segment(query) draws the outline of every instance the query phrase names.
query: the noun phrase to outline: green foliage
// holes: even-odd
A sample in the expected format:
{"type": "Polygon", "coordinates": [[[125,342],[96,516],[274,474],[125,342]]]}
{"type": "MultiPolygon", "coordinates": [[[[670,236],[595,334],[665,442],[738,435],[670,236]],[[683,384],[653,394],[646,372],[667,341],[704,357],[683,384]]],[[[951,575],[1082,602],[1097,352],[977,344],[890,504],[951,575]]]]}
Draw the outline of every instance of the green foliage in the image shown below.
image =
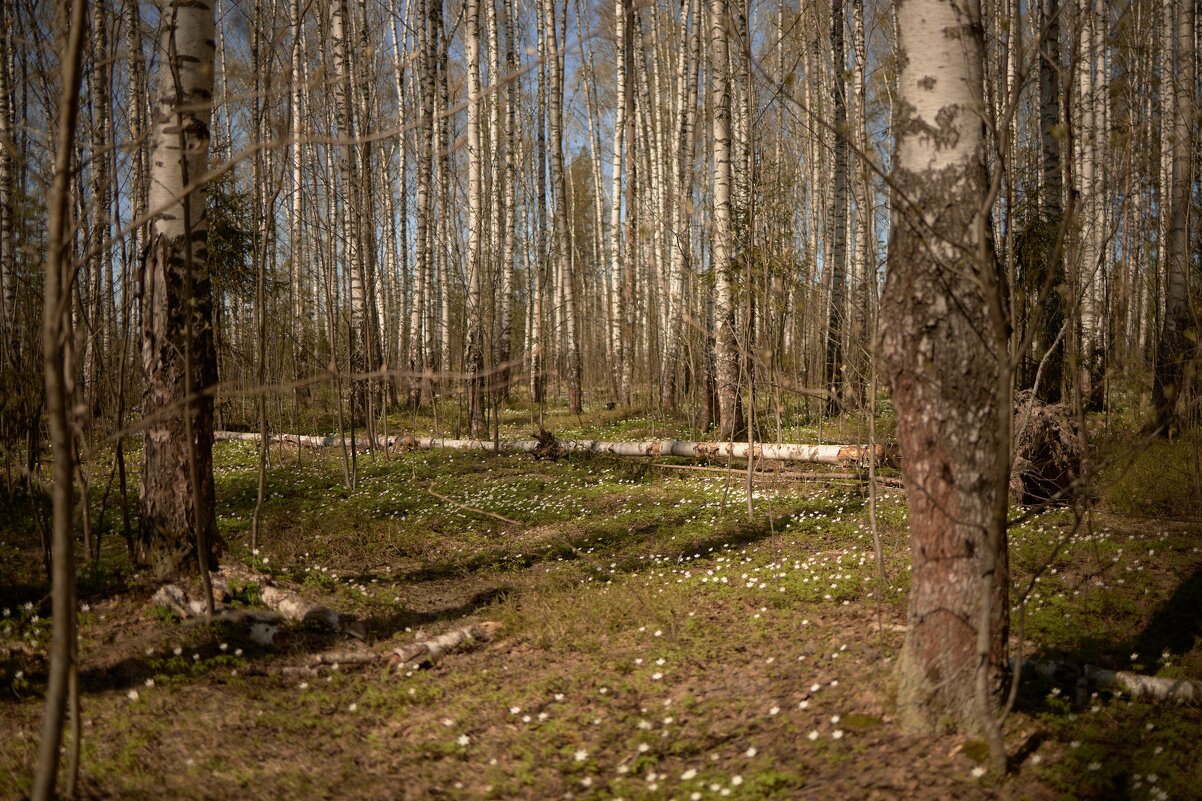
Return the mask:
{"type": "Polygon", "coordinates": [[[1116,461],[1100,477],[1104,503],[1112,510],[1128,515],[1179,518],[1202,518],[1202,442],[1187,440],[1171,441],[1155,440],[1126,454],[1116,454],[1116,461]]]}
{"type": "Polygon", "coordinates": [[[249,229],[248,222],[251,218],[251,199],[248,193],[237,188],[232,177],[228,175],[210,183],[207,188],[206,220],[208,225],[207,247],[209,268],[215,298],[225,294],[245,300],[253,298],[256,286],[256,277],[253,258],[255,243],[254,233],[249,229]]]}

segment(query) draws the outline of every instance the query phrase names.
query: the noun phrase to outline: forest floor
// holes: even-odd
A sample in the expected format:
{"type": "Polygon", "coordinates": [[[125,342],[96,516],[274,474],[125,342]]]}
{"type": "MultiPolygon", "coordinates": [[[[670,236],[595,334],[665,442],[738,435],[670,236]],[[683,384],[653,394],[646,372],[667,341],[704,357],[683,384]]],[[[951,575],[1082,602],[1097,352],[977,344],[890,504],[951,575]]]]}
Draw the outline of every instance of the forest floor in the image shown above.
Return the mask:
{"type": "MultiPolygon", "coordinates": [[[[988,751],[979,740],[908,733],[893,721],[891,669],[902,640],[908,579],[907,516],[901,491],[881,489],[875,514],[884,554],[884,585],[878,578],[866,486],[842,479],[781,480],[758,475],[749,519],[745,478],[606,457],[570,457],[553,464],[518,455],[433,451],[358,456],[356,487],[348,491],[339,452],[272,449],[259,553],[247,545],[257,482],[257,447],[224,442],[215,449],[219,523],[228,559],[362,620],[370,647],[396,646],[483,619],[504,624],[495,640],[449,654],[430,669],[401,673],[349,666],[309,679],[282,671],[347,643],[319,630],[289,627],[271,647],[256,646],[237,625],[186,625],[150,604],[153,582],[128,570],[111,497],[100,564],[81,574],[82,797],[100,798],[860,799],[1202,798],[1202,709],[1083,691],[1069,674],[1046,678],[1025,672],[1015,712],[1004,725],[1014,771],[1000,782],[983,771],[988,751]]],[[[1187,497],[1194,453],[1165,446],[1130,459],[1079,525],[1067,508],[1042,512],[1012,527],[1009,552],[1016,594],[1033,582],[1023,625],[1026,657],[1202,680],[1202,535],[1197,498],[1187,497]]],[[[0,798],[19,797],[28,787],[39,735],[50,614],[34,509],[26,499],[8,497],[0,509],[0,798]]],[[[580,431],[604,440],[650,437],[651,420],[612,413],[580,431]]]]}

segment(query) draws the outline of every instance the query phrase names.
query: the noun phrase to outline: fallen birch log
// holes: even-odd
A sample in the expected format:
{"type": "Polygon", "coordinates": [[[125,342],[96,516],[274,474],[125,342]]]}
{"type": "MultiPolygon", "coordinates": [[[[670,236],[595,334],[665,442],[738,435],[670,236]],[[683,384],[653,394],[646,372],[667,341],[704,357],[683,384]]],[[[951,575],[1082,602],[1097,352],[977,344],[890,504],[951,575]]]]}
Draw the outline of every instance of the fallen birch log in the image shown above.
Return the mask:
{"type": "Polygon", "coordinates": [[[503,626],[500,622],[484,621],[446,632],[431,639],[408,644],[381,652],[360,649],[324,652],[311,656],[307,665],[285,667],[280,671],[288,675],[318,676],[324,670],[337,670],[343,666],[361,666],[374,664],[381,661],[386,662],[390,671],[396,672],[435,665],[446,653],[468,647],[474,643],[490,641],[503,626]]]}
{"type": "Polygon", "coordinates": [[[407,666],[416,667],[427,664],[431,665],[436,663],[448,652],[478,641],[490,641],[503,626],[499,621],[484,621],[450,631],[429,640],[408,644],[392,650],[388,657],[390,665],[399,671],[407,666]]]}
{"type": "Polygon", "coordinates": [[[182,587],[172,584],[162,585],[151,598],[152,605],[164,608],[178,615],[186,624],[223,622],[247,625],[249,638],[257,644],[265,646],[271,645],[283,619],[281,614],[272,610],[257,610],[231,609],[226,604],[229,598],[228,590],[222,581],[213,581],[215,615],[207,616],[206,604],[202,598],[194,598],[182,587]]]}
{"type": "MultiPolygon", "coordinates": [[[[593,440],[557,440],[554,444],[556,454],[587,453],[634,457],[668,456],[705,459],[750,458],[780,461],[794,461],[845,466],[866,465],[874,453],[878,465],[896,466],[897,462],[897,447],[892,445],[821,445],[730,442],[707,442],[659,439],[631,442],[620,442],[593,440]]],[[[391,450],[440,448],[508,453],[519,452],[537,454],[547,448],[546,440],[534,439],[495,441],[425,437],[398,436],[376,438],[375,447],[391,450]]],[[[349,438],[287,434],[270,434],[272,442],[314,448],[350,444],[349,438]]],[[[214,434],[216,441],[259,441],[258,433],[221,431],[214,434]]],[[[373,441],[364,437],[356,437],[354,447],[369,447],[373,441]]]]}
{"type": "MultiPolygon", "coordinates": [[[[1129,671],[1117,671],[1085,665],[1080,672],[1080,679],[1097,688],[1122,690],[1132,697],[1164,702],[1191,703],[1202,702],[1202,683],[1185,679],[1164,678],[1140,674],[1129,671]]],[[[1050,677],[1066,666],[1053,662],[1040,662],[1032,666],[1040,676],[1050,677]]]]}
{"type": "Polygon", "coordinates": [[[250,636],[258,644],[271,645],[282,621],[288,621],[317,626],[363,639],[363,629],[354,618],[307,599],[295,592],[274,585],[268,577],[257,575],[236,566],[227,565],[213,575],[215,616],[207,617],[205,599],[192,597],[184,588],[174,584],[166,584],[159,588],[151,599],[152,604],[168,609],[186,621],[209,622],[221,621],[247,624],[250,628],[250,636]],[[258,586],[260,598],[267,610],[230,609],[227,604],[232,594],[229,584],[232,580],[258,586]]]}
{"type": "MultiPolygon", "coordinates": [[[[817,471],[805,472],[782,470],[767,470],[754,473],[755,481],[787,480],[820,481],[841,480],[867,481],[867,476],[862,473],[853,471],[817,471]]],[[[716,473],[722,475],[746,476],[747,471],[741,468],[737,469],[661,463],[655,463],[653,467],[663,469],[716,473]]],[[[899,478],[878,477],[874,480],[880,485],[891,488],[904,488],[904,484],[899,478]]]]}
{"type": "Polygon", "coordinates": [[[224,565],[215,577],[220,581],[237,581],[258,585],[260,601],[270,609],[276,612],[285,620],[321,627],[333,631],[347,633],[361,639],[362,633],[353,616],[344,614],[309,599],[294,591],[279,587],[268,576],[259,575],[234,565],[224,565]]]}

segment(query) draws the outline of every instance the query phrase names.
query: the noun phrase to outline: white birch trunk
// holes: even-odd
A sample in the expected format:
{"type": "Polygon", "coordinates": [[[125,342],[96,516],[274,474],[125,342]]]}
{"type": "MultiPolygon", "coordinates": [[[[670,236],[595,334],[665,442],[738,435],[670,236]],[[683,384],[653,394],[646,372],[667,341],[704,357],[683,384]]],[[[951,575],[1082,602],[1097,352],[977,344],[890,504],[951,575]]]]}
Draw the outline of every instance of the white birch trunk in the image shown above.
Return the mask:
{"type": "Polygon", "coordinates": [[[744,428],[739,385],[739,348],[734,327],[732,205],[731,101],[729,83],[728,29],[732,24],[728,11],[728,0],[709,0],[710,24],[710,87],[712,114],[713,166],[713,230],[711,242],[711,268],[714,272],[715,377],[719,411],[720,439],[728,441],[741,437],[744,428]]]}

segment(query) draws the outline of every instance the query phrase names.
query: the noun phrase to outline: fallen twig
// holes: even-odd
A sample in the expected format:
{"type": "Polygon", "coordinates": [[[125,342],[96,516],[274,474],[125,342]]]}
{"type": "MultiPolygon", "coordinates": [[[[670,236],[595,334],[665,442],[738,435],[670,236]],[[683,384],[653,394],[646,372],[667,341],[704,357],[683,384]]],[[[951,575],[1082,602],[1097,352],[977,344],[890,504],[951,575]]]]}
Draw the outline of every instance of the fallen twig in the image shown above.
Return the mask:
{"type": "Polygon", "coordinates": [[[457,508],[477,514],[490,517],[511,525],[519,526],[524,525],[518,521],[508,518],[498,514],[467,505],[454,500],[437,492],[430,487],[427,487],[427,492],[436,498],[457,507],[457,508]]]}

